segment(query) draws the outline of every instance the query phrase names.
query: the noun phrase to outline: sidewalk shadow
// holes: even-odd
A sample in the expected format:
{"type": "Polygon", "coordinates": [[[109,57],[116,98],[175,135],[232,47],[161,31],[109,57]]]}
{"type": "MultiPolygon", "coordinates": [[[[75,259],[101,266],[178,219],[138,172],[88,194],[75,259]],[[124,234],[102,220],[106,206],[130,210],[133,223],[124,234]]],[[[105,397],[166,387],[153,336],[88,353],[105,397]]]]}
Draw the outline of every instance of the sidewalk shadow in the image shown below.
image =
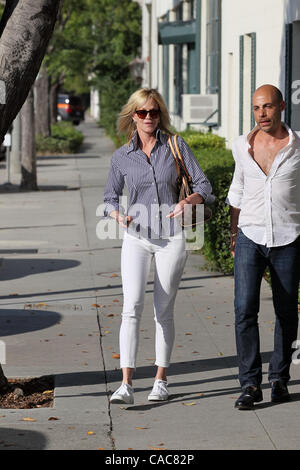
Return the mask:
{"type": "Polygon", "coordinates": [[[47,272],[58,271],[69,269],[79,266],[81,263],[76,260],[46,259],[34,259],[36,258],[28,259],[20,259],[4,258],[2,265],[1,263],[0,277],[0,281],[5,281],[25,277],[30,275],[43,273],[47,272]]]}
{"type": "Polygon", "coordinates": [[[0,193],[27,193],[25,194],[35,193],[43,191],[61,191],[78,190],[81,188],[77,186],[76,187],[64,185],[46,185],[40,184],[37,190],[25,190],[21,189],[19,185],[13,184],[7,184],[5,183],[0,185],[0,193]]]}
{"type": "Polygon", "coordinates": [[[55,155],[51,155],[39,156],[37,159],[38,162],[45,160],[62,160],[75,159],[73,158],[80,159],[88,159],[86,158],[95,159],[99,159],[99,155],[91,154],[92,155],[86,154],[82,154],[82,152],[78,153],[80,154],[67,154],[55,155]]]}
{"type": "Polygon", "coordinates": [[[61,315],[58,312],[33,309],[29,310],[7,309],[0,309],[0,337],[3,337],[33,332],[49,328],[58,323],[62,319],[61,315]]]}
{"type": "Polygon", "coordinates": [[[46,446],[47,439],[42,433],[20,428],[18,429],[2,427],[0,429],[0,450],[43,450],[46,446]]]}

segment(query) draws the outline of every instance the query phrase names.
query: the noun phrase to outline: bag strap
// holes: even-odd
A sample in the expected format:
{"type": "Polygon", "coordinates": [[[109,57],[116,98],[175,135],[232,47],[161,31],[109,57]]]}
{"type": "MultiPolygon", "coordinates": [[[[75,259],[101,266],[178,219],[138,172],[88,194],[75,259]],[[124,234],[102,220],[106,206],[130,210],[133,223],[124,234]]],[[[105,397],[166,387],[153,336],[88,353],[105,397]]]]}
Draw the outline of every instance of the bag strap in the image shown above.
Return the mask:
{"type": "Polygon", "coordinates": [[[176,167],[178,178],[181,176],[180,168],[179,165],[176,153],[172,144],[171,136],[170,135],[168,140],[171,151],[175,161],[176,167]]]}
{"type": "Polygon", "coordinates": [[[188,172],[184,163],[183,158],[180,152],[177,142],[177,135],[174,135],[174,141],[178,157],[179,157],[182,167],[185,173],[188,180],[191,180],[191,178],[188,172]]]}
{"type": "Polygon", "coordinates": [[[171,150],[176,163],[177,172],[178,176],[181,176],[181,174],[179,166],[181,166],[188,180],[188,181],[192,182],[192,179],[187,170],[185,165],[177,143],[177,135],[174,135],[174,142],[176,150],[176,153],[175,151],[172,142],[171,135],[168,140],[171,150]]]}

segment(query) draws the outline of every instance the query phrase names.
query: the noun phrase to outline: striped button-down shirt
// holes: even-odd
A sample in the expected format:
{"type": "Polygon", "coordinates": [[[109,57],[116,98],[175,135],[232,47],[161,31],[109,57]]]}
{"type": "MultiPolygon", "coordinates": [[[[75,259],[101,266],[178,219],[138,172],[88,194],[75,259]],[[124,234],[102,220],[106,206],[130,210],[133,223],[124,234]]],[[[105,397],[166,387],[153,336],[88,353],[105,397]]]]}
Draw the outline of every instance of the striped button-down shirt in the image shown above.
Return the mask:
{"type": "MultiPolygon", "coordinates": [[[[178,201],[177,174],[175,161],[168,143],[168,136],[158,129],[156,135],[156,142],[153,148],[149,160],[139,146],[137,133],[135,133],[130,143],[124,145],[113,154],[111,161],[110,169],[104,195],[105,208],[104,213],[105,218],[115,210],[133,217],[133,222],[129,225],[128,232],[134,234],[138,232],[146,238],[158,238],[171,236],[179,230],[179,223],[173,219],[169,219],[165,216],[173,210],[178,201]],[[123,194],[124,185],[126,185],[129,199],[127,208],[120,204],[120,199],[123,194]],[[174,230],[174,223],[177,228],[174,230]]],[[[211,204],[215,198],[212,194],[211,186],[188,145],[182,138],[178,136],[178,145],[188,171],[193,181],[193,191],[200,194],[206,203],[211,204]]]]}

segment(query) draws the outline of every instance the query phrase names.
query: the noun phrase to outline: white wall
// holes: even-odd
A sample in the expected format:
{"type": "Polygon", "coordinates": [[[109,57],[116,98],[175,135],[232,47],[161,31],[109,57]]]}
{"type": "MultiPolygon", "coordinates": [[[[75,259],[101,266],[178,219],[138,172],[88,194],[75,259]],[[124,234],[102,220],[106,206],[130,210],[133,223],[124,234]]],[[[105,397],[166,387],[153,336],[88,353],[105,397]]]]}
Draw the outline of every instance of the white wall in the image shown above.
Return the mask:
{"type": "MultiPolygon", "coordinates": [[[[253,0],[249,1],[231,0],[222,0],[222,63],[221,86],[221,102],[222,124],[218,131],[219,134],[227,138],[229,147],[239,133],[239,74],[240,70],[239,43],[241,35],[256,33],[256,87],[268,82],[282,89],[281,73],[285,66],[284,57],[282,57],[282,51],[285,39],[285,0],[253,0]],[[232,123],[227,122],[232,119],[232,123]]],[[[298,0],[293,0],[299,4],[298,0]]]]}

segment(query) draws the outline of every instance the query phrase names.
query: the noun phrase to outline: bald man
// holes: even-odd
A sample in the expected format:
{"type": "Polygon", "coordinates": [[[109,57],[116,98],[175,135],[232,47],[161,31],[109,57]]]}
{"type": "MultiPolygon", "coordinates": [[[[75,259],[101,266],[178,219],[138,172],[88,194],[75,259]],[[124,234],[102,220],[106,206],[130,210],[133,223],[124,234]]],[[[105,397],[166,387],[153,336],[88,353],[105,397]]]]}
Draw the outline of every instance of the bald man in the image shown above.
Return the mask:
{"type": "Polygon", "coordinates": [[[300,133],[292,130],[281,121],[281,113],[286,107],[280,90],[271,85],[264,85],[257,89],[253,96],[253,111],[257,126],[247,135],[240,136],[235,142],[232,149],[235,162],[235,171],[226,202],[231,206],[231,251],[234,258],[235,300],[235,328],[239,375],[242,392],[234,406],[239,409],[252,409],[255,403],[264,400],[261,389],[262,375],[258,320],[261,281],[267,266],[270,271],[275,315],[274,350],[269,363],[268,379],[271,384],[271,401],[277,403],[291,400],[287,386],[290,376],[290,367],[293,350],[293,342],[297,339],[298,319],[298,294],[300,271],[300,133]]]}

